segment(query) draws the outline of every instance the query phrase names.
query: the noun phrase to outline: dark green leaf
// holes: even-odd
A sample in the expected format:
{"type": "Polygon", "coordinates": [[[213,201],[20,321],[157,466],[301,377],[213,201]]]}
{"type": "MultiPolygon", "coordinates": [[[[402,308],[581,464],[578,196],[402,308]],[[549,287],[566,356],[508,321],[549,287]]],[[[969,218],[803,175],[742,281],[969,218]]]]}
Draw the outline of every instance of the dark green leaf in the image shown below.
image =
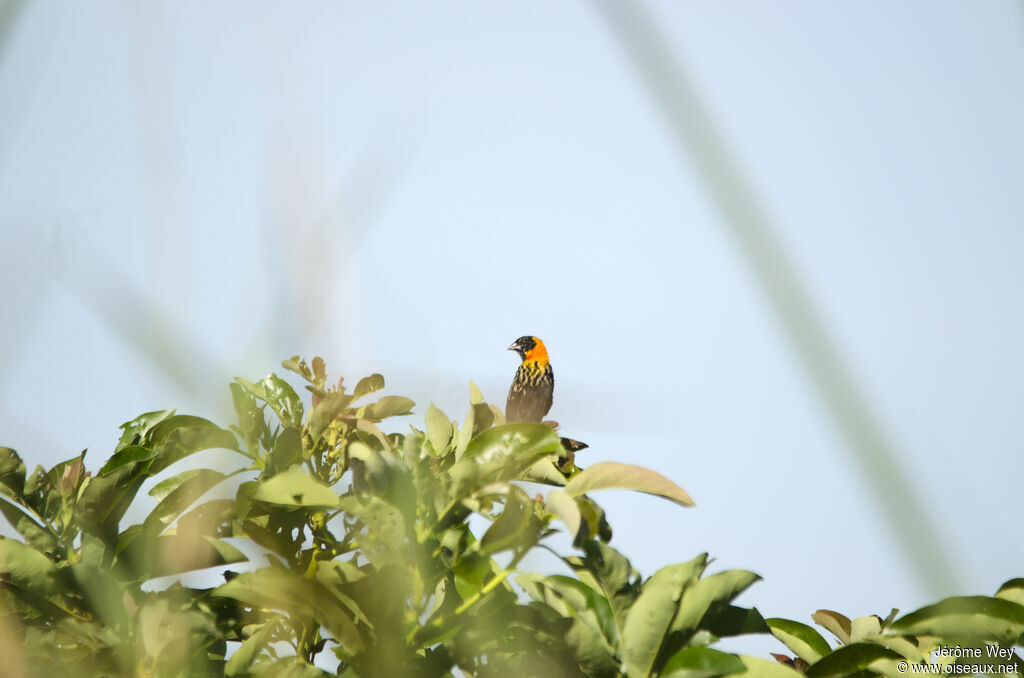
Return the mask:
{"type": "Polygon", "coordinates": [[[791,620],[779,618],[766,619],[773,635],[790,649],[797,656],[811,664],[813,664],[832,651],[827,641],[810,626],[791,620]]]}
{"type": "Polygon", "coordinates": [[[707,630],[718,638],[748,634],[771,633],[769,626],[756,608],[745,608],[728,604],[708,626],[707,630]]]}
{"type": "Polygon", "coordinates": [[[303,456],[302,435],[299,429],[292,427],[285,427],[275,439],[273,448],[266,458],[266,476],[268,477],[285,470],[302,461],[303,456]]]}
{"type": "Polygon", "coordinates": [[[5,447],[0,447],[0,483],[10,496],[21,497],[23,493],[26,475],[26,466],[15,450],[5,447]]]}
{"type": "Polygon", "coordinates": [[[709,648],[703,647],[686,647],[672,655],[658,674],[661,678],[708,678],[744,672],[748,669],[741,659],[733,655],[709,648]]]}
{"type": "Polygon", "coordinates": [[[735,598],[752,584],[760,579],[759,575],[743,570],[729,570],[703,578],[686,588],[679,607],[679,611],[672,625],[672,631],[687,635],[709,623],[735,598]]]}
{"type": "Polygon", "coordinates": [[[806,674],[809,678],[824,678],[834,676],[848,676],[855,675],[863,671],[870,671],[877,662],[886,662],[890,660],[903,660],[902,655],[878,645],[865,643],[857,643],[838,648],[815,663],[809,668],[806,674]]]}

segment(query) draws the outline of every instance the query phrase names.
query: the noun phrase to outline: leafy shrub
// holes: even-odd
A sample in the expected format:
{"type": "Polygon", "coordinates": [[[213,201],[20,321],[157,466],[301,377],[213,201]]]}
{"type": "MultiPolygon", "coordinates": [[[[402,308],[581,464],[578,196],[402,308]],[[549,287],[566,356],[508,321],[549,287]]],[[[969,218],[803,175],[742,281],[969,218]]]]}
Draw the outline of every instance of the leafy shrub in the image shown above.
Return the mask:
{"type": "Polygon", "coordinates": [[[471,386],[470,407],[461,425],[430,405],[423,430],[388,434],[381,422],[410,413],[414,403],[397,395],[368,399],[385,386],[381,375],[366,377],[348,393],[341,380],[329,387],[322,359],[310,366],[296,357],[282,364],[306,380],[312,403],[308,410],[291,386],[273,373],[256,384],[240,378],[230,386],[238,422],[226,430],[205,419],[166,411],[147,413],[127,423],[111,458],[93,475],[85,470],[84,454],[32,475],[15,451],[0,447],[0,511],[22,539],[0,538],[0,639],[8,649],[7,670],[40,676],[56,670],[77,675],[204,676],[320,676],[329,665],[341,676],[651,676],[899,674],[898,661],[929,662],[939,644],[996,643],[1007,649],[1024,638],[1024,580],[1009,581],[994,598],[953,598],[903,617],[849,619],[822,610],[813,617],[842,644],[835,650],[811,627],[732,604],[759,577],[749,571],[733,570],[706,575],[707,553],[644,578],[610,545],[611,527],[590,492],[615,486],[653,493],[685,506],[693,504],[686,492],[655,472],[626,464],[600,463],[581,470],[565,462],[559,436],[546,424],[510,423],[471,386]],[[157,504],[140,523],[120,528],[143,483],[195,452],[214,448],[232,450],[240,456],[233,473],[194,467],[162,480],[149,491],[157,504]],[[543,575],[520,571],[522,559],[559,528],[573,536],[574,555],[559,555],[568,574],[543,575]],[[724,636],[772,632],[796,656],[770,660],[734,655],[709,647],[724,636]],[[214,566],[233,566],[219,586],[143,588],[147,581],[214,566]],[[528,495],[523,480],[552,486],[545,497],[528,495]],[[209,490],[236,486],[233,498],[208,499],[209,490]],[[487,519],[487,529],[471,529],[473,515],[487,519]]]}

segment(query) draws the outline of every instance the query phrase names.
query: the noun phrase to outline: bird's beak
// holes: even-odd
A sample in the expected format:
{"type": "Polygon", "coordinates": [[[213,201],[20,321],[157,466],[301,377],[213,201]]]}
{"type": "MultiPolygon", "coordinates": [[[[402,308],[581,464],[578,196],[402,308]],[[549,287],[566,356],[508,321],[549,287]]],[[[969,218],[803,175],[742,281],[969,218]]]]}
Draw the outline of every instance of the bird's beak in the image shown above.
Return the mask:
{"type": "Polygon", "coordinates": [[[518,349],[517,345],[515,344],[508,346],[507,350],[513,351],[517,351],[518,349]]]}

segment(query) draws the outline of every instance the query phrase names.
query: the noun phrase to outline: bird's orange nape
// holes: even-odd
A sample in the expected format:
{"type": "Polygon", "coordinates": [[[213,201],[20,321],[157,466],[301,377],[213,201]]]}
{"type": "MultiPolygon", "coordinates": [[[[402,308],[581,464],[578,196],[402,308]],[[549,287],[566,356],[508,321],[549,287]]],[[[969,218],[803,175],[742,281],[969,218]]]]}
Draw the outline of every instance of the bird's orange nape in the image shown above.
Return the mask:
{"type": "Polygon", "coordinates": [[[543,366],[549,364],[549,357],[543,342],[535,337],[533,337],[535,345],[530,351],[525,354],[524,361],[531,361],[539,363],[543,366]]]}

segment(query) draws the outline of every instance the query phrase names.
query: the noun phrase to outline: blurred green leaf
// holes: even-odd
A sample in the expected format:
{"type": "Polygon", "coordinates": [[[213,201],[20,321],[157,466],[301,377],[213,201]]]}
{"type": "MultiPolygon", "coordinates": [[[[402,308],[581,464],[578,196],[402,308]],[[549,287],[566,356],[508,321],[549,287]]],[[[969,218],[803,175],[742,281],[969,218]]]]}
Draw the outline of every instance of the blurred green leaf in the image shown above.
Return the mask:
{"type": "Polygon", "coordinates": [[[56,589],[52,576],[55,571],[53,563],[42,553],[13,539],[0,536],[0,576],[3,580],[36,592],[48,595],[55,593],[56,589]]]}
{"type": "Polygon", "coordinates": [[[947,636],[1012,643],[1018,643],[1024,636],[1024,606],[1005,599],[974,596],[948,598],[934,605],[930,605],[897,619],[890,628],[894,632],[921,635],[947,636]]]}
{"type": "Polygon", "coordinates": [[[267,456],[265,463],[266,477],[279,473],[302,461],[303,455],[302,435],[299,429],[292,427],[285,427],[275,439],[273,448],[267,456]]]}
{"type": "Polygon", "coordinates": [[[1015,578],[1004,583],[999,589],[995,595],[996,598],[1005,600],[1022,605],[1024,605],[1024,578],[1015,578]]]}
{"type": "Polygon", "coordinates": [[[314,440],[318,440],[329,425],[341,415],[348,407],[355,396],[339,393],[330,393],[314,407],[311,413],[309,431],[314,440]]]}
{"type": "Polygon", "coordinates": [[[158,484],[151,489],[149,494],[160,501],[147,517],[145,523],[147,528],[159,532],[172,523],[183,512],[205,493],[228,477],[224,474],[211,469],[190,469],[174,476],[158,484]]]}
{"type": "Polygon", "coordinates": [[[792,668],[774,661],[768,660],[761,658],[742,655],[740,657],[747,669],[742,675],[746,678],[800,678],[804,674],[792,668]]]}
{"type": "Polygon", "coordinates": [[[24,537],[27,543],[42,553],[51,554],[56,552],[58,548],[58,542],[53,533],[43,526],[34,518],[27,514],[24,509],[0,497],[0,511],[16,531],[24,537]]]}
{"type": "Polygon", "coordinates": [[[406,415],[410,413],[415,404],[412,400],[401,396],[384,396],[377,402],[367,406],[366,413],[366,418],[372,421],[377,422],[389,417],[406,415]]]}
{"type": "Polygon", "coordinates": [[[555,489],[548,492],[545,502],[546,509],[556,515],[565,525],[575,544],[581,539],[585,539],[587,535],[585,530],[581,532],[581,528],[587,526],[582,521],[581,513],[575,499],[571,497],[561,490],[555,489]]]}
{"type": "Polygon", "coordinates": [[[695,505],[685,490],[663,476],[649,469],[633,465],[614,462],[599,462],[585,469],[571,478],[565,486],[565,491],[572,497],[603,489],[630,489],[660,496],[686,507],[691,507],[695,505]]]}

